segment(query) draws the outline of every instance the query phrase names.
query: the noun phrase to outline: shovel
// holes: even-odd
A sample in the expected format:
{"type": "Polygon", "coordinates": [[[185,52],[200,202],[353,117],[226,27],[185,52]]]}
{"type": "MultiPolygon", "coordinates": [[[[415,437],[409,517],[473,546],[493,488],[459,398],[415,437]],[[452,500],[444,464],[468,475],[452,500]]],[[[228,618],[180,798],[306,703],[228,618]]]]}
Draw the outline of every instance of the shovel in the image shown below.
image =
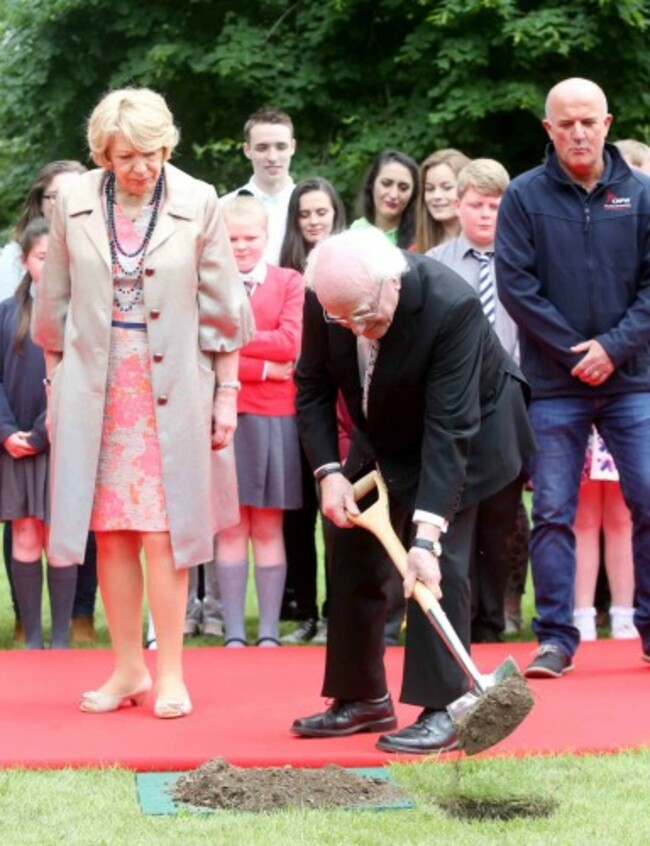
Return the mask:
{"type": "MultiPolygon", "coordinates": [[[[412,597],[419,605],[468,679],[471,689],[446,707],[458,733],[460,746],[468,754],[474,754],[490,747],[509,735],[522,722],[533,707],[534,701],[527,684],[514,659],[510,656],[490,674],[480,673],[433,593],[422,582],[416,581],[412,597]]],[[[407,569],[407,553],[390,522],[388,492],[380,473],[374,470],[353,484],[354,498],[357,503],[376,489],[378,499],[358,515],[347,514],[349,521],[373,533],[384,547],[403,579],[407,569]]]]}

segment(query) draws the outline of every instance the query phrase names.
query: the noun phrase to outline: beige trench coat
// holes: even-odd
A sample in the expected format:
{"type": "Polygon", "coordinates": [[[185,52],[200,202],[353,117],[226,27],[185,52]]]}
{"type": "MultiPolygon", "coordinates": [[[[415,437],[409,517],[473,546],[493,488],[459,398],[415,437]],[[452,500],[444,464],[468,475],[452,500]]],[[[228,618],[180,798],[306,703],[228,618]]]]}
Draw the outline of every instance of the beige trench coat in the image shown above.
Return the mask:
{"type": "MultiPolygon", "coordinates": [[[[145,258],[143,278],[153,395],[172,545],[176,566],[182,568],[212,560],[214,533],[238,521],[237,487],[232,446],[220,452],[211,451],[211,429],[215,388],[214,353],[237,350],[251,339],[254,325],[247,296],[239,280],[215,190],[166,163],[164,203],[145,258]]],[[[64,355],[52,374],[51,409],[51,518],[49,554],[56,564],[83,561],[93,502],[105,401],[113,293],[108,236],[101,193],[105,171],[94,170],[77,178],[55,208],[44,270],[35,300],[32,322],[32,337],[44,350],[64,355]]]]}

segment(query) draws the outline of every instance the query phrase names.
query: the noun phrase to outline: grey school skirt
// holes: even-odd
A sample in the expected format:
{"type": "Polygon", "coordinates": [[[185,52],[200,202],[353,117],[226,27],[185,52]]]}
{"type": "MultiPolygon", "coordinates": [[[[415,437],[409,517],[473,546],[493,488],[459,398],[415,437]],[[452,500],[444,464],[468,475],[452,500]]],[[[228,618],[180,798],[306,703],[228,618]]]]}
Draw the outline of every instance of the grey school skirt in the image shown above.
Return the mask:
{"type": "Polygon", "coordinates": [[[32,517],[47,523],[50,517],[48,484],[49,468],[49,451],[19,459],[14,459],[4,450],[0,455],[0,520],[7,522],[21,518],[32,517]]]}
{"type": "Polygon", "coordinates": [[[238,425],[235,433],[234,444],[240,505],[262,508],[297,509],[302,506],[302,492],[299,441],[295,416],[265,416],[245,413],[238,415],[238,425]]]}

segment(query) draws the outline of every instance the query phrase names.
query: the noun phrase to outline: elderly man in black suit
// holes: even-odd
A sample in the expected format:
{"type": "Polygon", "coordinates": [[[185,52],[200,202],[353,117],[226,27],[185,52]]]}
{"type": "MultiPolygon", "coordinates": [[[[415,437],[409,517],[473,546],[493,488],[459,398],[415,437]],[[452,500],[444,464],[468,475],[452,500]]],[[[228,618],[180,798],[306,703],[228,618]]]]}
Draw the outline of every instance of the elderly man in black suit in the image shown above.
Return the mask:
{"type": "MultiPolygon", "coordinates": [[[[322,512],[332,523],[329,625],[323,695],[334,701],[326,711],[293,721],[292,732],[307,737],[334,736],[395,729],[397,723],[385,676],[383,634],[390,563],[372,534],[352,526],[346,513],[358,513],[350,481],[378,465],[390,491],[392,524],[409,550],[405,595],[410,597],[416,578],[424,582],[440,600],[460,638],[469,647],[470,613],[469,563],[478,502],[515,480],[535,446],[527,417],[524,378],[491,329],[476,294],[458,275],[431,259],[398,250],[377,229],[353,230],[329,238],[312,252],[306,274],[309,289],[305,306],[303,345],[297,369],[299,426],[305,450],[320,486],[322,512]],[[336,399],[341,390],[356,428],[344,472],[338,457],[336,399]]],[[[401,700],[423,709],[415,724],[379,738],[378,747],[391,752],[424,753],[446,751],[457,747],[457,736],[445,707],[468,690],[468,681],[417,604],[408,601],[406,645],[401,700]]]]}

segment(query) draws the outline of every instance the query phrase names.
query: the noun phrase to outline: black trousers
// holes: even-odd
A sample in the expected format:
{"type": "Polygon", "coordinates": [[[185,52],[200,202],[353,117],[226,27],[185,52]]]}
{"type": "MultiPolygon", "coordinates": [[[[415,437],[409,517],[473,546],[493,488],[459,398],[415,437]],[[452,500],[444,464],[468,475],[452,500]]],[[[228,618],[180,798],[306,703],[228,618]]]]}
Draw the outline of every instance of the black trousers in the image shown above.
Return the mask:
{"type": "MultiPolygon", "coordinates": [[[[371,533],[361,528],[343,529],[331,526],[329,617],[325,675],[322,692],[328,698],[355,700],[381,697],[387,690],[384,662],[384,629],[392,563],[380,544],[371,533]]],[[[468,690],[469,685],[466,677],[417,603],[411,600],[407,603],[407,630],[404,667],[400,699],[406,703],[441,710],[468,690]]],[[[458,512],[443,539],[442,576],[443,608],[464,645],[469,649],[470,631],[470,593],[469,570],[477,508],[473,506],[458,512]]],[[[391,503],[391,521],[399,537],[408,547],[413,531],[412,512],[399,504],[391,503]]]]}
{"type": "Polygon", "coordinates": [[[303,449],[301,448],[302,494],[303,498],[302,508],[284,511],[283,530],[287,567],[287,572],[285,592],[296,602],[295,618],[299,620],[318,618],[317,595],[317,575],[318,561],[315,535],[318,511],[318,502],[315,481],[303,449]]]}
{"type": "Polygon", "coordinates": [[[511,553],[511,538],[517,527],[517,519],[524,479],[518,478],[508,485],[479,504],[475,535],[475,541],[470,570],[472,613],[471,642],[498,642],[504,630],[504,600],[507,580],[512,568],[511,553]]]}

